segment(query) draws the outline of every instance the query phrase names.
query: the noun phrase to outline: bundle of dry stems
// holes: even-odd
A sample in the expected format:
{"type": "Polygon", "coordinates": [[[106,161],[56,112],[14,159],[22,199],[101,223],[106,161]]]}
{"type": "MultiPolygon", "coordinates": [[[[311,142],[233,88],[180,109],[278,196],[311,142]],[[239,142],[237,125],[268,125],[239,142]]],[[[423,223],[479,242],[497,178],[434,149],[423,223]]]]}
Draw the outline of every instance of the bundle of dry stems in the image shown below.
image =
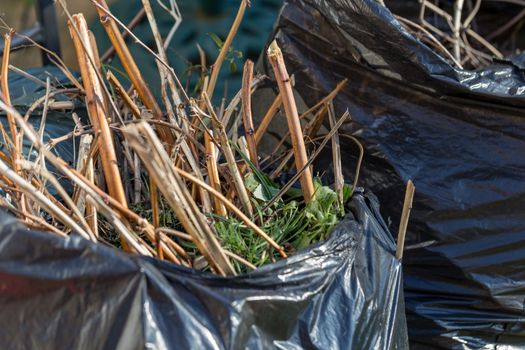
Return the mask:
{"type": "MultiPolygon", "coordinates": [[[[149,0],[142,0],[143,9],[155,38],[156,50],[149,48],[112,14],[104,0],[91,0],[113,45],[104,57],[116,53],[132,85],[127,91],[112,72],[104,73],[96,42],[82,14],[70,15],[64,0],[58,0],[69,21],[69,29],[76,53],[82,79],[78,81],[57,56],[50,52],[50,56],[71,81],[73,88],[51,87],[49,80],[45,83],[46,95],[35,102],[23,116],[10,104],[8,80],[10,42],[13,32],[5,36],[5,53],[2,60],[0,108],[7,112],[9,131],[0,126],[6,153],[0,154],[0,185],[4,193],[1,204],[27,225],[63,236],[75,232],[92,241],[108,241],[102,231],[109,230],[118,236],[116,244],[126,251],[168,260],[187,267],[202,268],[206,266],[219,275],[233,275],[239,272],[239,264],[252,269],[257,266],[240,252],[228,250],[217,231],[219,222],[231,219],[251,235],[246,240],[256,237],[264,244],[262,255],[286,258],[294,249],[263,229],[284,208],[276,207],[296,182],[300,182],[303,199],[292,207],[294,213],[317,200],[319,185],[314,182],[312,163],[329,141],[333,147],[336,201],[342,208],[345,189],[339,150],[339,137],[351,138],[361,149],[352,188],[356,187],[363,150],[354,137],[337,133],[342,124],[349,121],[348,112],[337,118],[331,102],[347,81],[340,82],[328,96],[300,115],[297,109],[283,56],[276,42],[271,44],[267,53],[278,85],[279,93],[256,128],[252,118],[251,95],[265,77],[253,75],[253,62],[248,60],[244,67],[242,89],[227,105],[213,106],[212,102],[222,64],[249,4],[248,0],[242,0],[235,20],[214,63],[202,73],[203,85],[196,97],[190,97],[181,84],[176,73],[168,63],[165,49],[181,20],[175,1],[164,7],[174,18],[174,28],[164,40],[159,33],[149,0]],[[57,94],[84,99],[91,125],[78,124],[76,131],[44,143],[43,133],[47,112],[57,94]],[[162,105],[153,96],[124,40],[127,36],[155,57],[161,79],[162,105]],[[292,148],[262,159],[258,153],[258,145],[272,120],[282,107],[290,130],[280,143],[291,140],[292,148]],[[80,138],[76,166],[71,166],[52,151],[55,144],[72,138],[80,138]],[[295,174],[282,188],[265,188],[285,167],[295,168],[295,174]],[[39,107],[43,110],[40,130],[35,130],[28,122],[28,116],[39,107]],[[21,147],[23,138],[30,141],[38,156],[25,155],[21,147]],[[73,184],[73,193],[67,193],[51,168],[73,184]],[[256,185],[266,191],[263,197],[247,184],[249,179],[256,179],[256,185]],[[165,224],[166,211],[174,215],[175,223],[168,228],[165,224]],[[331,129],[324,135],[319,134],[325,118],[331,129]],[[236,132],[242,122],[244,136],[238,137],[236,132]],[[150,209],[139,208],[145,198],[150,209]],[[271,168],[274,172],[269,176],[263,174],[271,168]],[[56,195],[50,194],[49,187],[56,189],[56,195]]],[[[336,224],[332,215],[329,228],[336,224]]],[[[410,195],[406,207],[409,212],[410,195]]]]}

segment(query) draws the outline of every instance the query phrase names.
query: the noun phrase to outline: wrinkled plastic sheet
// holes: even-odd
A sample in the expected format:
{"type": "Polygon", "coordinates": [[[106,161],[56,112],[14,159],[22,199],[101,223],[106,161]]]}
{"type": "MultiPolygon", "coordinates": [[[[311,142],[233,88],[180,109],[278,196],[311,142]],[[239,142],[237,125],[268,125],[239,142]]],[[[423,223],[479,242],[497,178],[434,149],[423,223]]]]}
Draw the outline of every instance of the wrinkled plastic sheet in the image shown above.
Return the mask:
{"type": "Polygon", "coordinates": [[[356,194],[350,204],[350,213],[337,227],[329,240],[298,253],[288,259],[265,266],[249,274],[227,278],[188,269],[150,258],[127,254],[101,244],[95,244],[74,235],[66,239],[46,233],[30,231],[12,217],[2,213],[0,219],[0,348],[7,349],[279,349],[407,349],[408,342],[403,302],[401,264],[394,256],[395,244],[379,214],[378,204],[374,196],[356,194]]]}
{"type": "MultiPolygon", "coordinates": [[[[392,232],[398,225],[406,181],[412,178],[417,189],[408,229],[403,265],[408,327],[411,349],[525,349],[525,110],[525,75],[521,65],[524,55],[519,55],[476,71],[463,71],[455,68],[404,30],[389,11],[373,0],[288,0],[282,9],[274,34],[283,52],[288,69],[295,77],[297,94],[310,104],[327,95],[340,81],[348,77],[349,83],[335,101],[336,111],[341,113],[348,108],[353,121],[343,129],[358,138],[365,146],[365,156],[359,184],[370,189],[379,197],[382,213],[392,232]]],[[[357,147],[341,138],[345,179],[353,178],[357,147]]]]}

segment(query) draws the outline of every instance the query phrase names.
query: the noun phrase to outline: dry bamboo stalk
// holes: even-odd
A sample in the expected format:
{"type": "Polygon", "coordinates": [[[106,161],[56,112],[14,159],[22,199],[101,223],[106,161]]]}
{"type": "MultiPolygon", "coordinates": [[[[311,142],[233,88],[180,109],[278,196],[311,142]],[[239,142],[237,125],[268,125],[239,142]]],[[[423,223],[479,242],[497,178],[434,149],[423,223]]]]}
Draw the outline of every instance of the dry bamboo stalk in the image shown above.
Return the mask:
{"type": "MultiPolygon", "coordinates": [[[[213,142],[208,138],[205,137],[205,146],[207,151],[207,155],[206,159],[209,181],[211,185],[216,191],[221,192],[221,186],[220,179],[218,171],[217,162],[217,150],[214,142],[213,142]]],[[[215,198],[214,203],[215,213],[220,216],[227,217],[227,212],[222,202],[221,202],[215,198]]]]}
{"type": "Polygon", "coordinates": [[[74,22],[70,22],[70,32],[74,42],[75,47],[84,86],[89,114],[94,127],[100,134],[101,139],[100,156],[102,162],[104,174],[110,195],[119,201],[122,205],[127,206],[126,198],[119,171],[111,132],[103,105],[102,105],[104,97],[100,82],[92,66],[88,62],[90,58],[92,59],[94,53],[92,47],[91,49],[87,25],[82,14],[77,14],[72,17],[74,22]],[[88,50],[84,51],[83,46],[88,50]],[[77,35],[77,30],[80,35],[77,35]]]}
{"type": "Polygon", "coordinates": [[[215,129],[219,135],[219,138],[223,152],[227,162],[227,165],[232,177],[234,186],[237,191],[237,194],[245,211],[252,217],[253,212],[249,197],[241,175],[237,166],[233,152],[230,146],[228,138],[223,125],[218,119],[212,107],[211,103],[207,94],[203,92],[203,99],[207,106],[215,129]]]}
{"type": "MultiPolygon", "coordinates": [[[[134,212],[130,210],[115,199],[104,192],[92,182],[79,172],[72,168],[65,162],[48,149],[41,143],[39,138],[33,127],[27,123],[21,115],[17,111],[0,100],[0,108],[12,114],[21,129],[27,136],[37,150],[41,150],[45,157],[63,174],[67,177],[84,192],[102,203],[107,202],[123,216],[140,226],[150,241],[154,243],[155,233],[153,226],[144,219],[134,212]]],[[[164,246],[164,254],[168,255],[172,261],[176,262],[178,260],[168,247],[164,246]]],[[[51,196],[53,204],[63,211],[59,202],[53,202],[54,197],[51,196]]],[[[175,242],[171,241],[169,245],[174,246],[178,246],[175,242]]]]}
{"type": "Polygon", "coordinates": [[[410,213],[412,207],[413,199],[415,191],[415,187],[412,181],[408,180],[406,188],[405,196],[400,224],[397,238],[396,257],[397,259],[401,260],[403,256],[404,244],[410,213]]]}
{"type": "MultiPolygon", "coordinates": [[[[99,15],[102,24],[123,66],[138,94],[146,107],[152,111],[154,118],[162,120],[163,116],[161,109],[147,85],[121,34],[115,21],[112,17],[107,14],[109,8],[105,0],[98,0],[97,2],[100,6],[95,6],[99,15]]],[[[159,133],[162,141],[171,146],[174,142],[173,136],[170,129],[166,127],[159,127],[159,133]]]]}
{"type": "Polygon", "coordinates": [[[252,221],[245,215],[230,201],[221,193],[215,190],[210,186],[203,182],[199,180],[195,177],[179,168],[174,169],[181,175],[186,178],[190,180],[194,183],[204,188],[223,203],[243,221],[247,226],[253,230],[264,239],[275,249],[276,249],[283,258],[288,258],[282,247],[280,247],[277,243],[252,221]]]}
{"type": "Polygon", "coordinates": [[[282,103],[282,95],[279,93],[274,100],[268,110],[263,117],[256,131],[255,136],[255,142],[257,146],[268,129],[268,128],[273,119],[277,113],[282,103]]]}
{"type": "MultiPolygon", "coordinates": [[[[282,53],[274,39],[268,50],[268,57],[271,64],[278,84],[279,90],[283,97],[283,103],[290,133],[295,157],[296,169],[302,169],[306,163],[307,165],[308,159],[304,142],[304,137],[292,89],[290,82],[290,78],[286,69],[282,53]]],[[[314,199],[315,191],[311,169],[307,167],[301,176],[300,181],[305,201],[309,202],[314,199]]]]}
{"type": "MultiPolygon", "coordinates": [[[[339,203],[343,204],[343,194],[344,180],[342,168],[339,133],[336,131],[333,136],[331,141],[332,143],[332,152],[334,175],[334,189],[338,197],[339,203]]],[[[328,106],[328,112],[330,127],[332,128],[336,125],[335,113],[332,102],[330,102],[328,106]]]]}
{"type": "Polygon", "coordinates": [[[242,83],[242,103],[241,101],[242,117],[245,131],[245,135],[247,144],[248,152],[250,156],[250,160],[257,169],[259,169],[259,164],[256,146],[256,143],[254,137],[254,128],[251,107],[251,89],[253,72],[253,68],[254,64],[251,60],[247,60],[244,67],[242,83]]]}
{"type": "Polygon", "coordinates": [[[139,109],[126,91],[116,77],[109,69],[105,77],[112,86],[117,94],[121,97],[125,104],[130,110],[133,115],[138,119],[142,117],[139,109]]]}
{"type": "Polygon", "coordinates": [[[198,208],[179,174],[175,171],[171,160],[155,134],[149,125],[144,122],[124,127],[124,134],[128,142],[139,156],[148,170],[149,176],[153,177],[159,188],[175,213],[181,224],[192,237],[197,247],[215,271],[221,275],[230,275],[235,273],[231,264],[222,249],[211,226],[207,223],[205,218],[198,208]]]}

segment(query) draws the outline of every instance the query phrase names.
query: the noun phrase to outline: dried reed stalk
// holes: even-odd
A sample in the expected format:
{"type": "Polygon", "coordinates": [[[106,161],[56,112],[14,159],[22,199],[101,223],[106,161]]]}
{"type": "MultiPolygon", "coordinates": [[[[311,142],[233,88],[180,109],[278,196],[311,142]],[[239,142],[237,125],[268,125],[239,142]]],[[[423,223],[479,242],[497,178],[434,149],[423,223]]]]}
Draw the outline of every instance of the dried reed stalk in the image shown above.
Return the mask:
{"type": "MultiPolygon", "coordinates": [[[[332,145],[332,154],[334,174],[334,189],[337,194],[339,202],[342,204],[343,202],[343,196],[344,178],[342,170],[342,166],[339,134],[337,130],[333,136],[331,141],[332,145]]],[[[331,101],[328,106],[328,112],[330,127],[333,128],[336,123],[334,107],[331,101]]]]}
{"type": "Polygon", "coordinates": [[[249,156],[251,161],[258,170],[259,168],[259,163],[254,135],[254,128],[251,107],[251,90],[253,71],[254,64],[251,60],[247,60],[244,67],[242,83],[242,95],[241,110],[249,156]]]}
{"type": "MultiPolygon", "coordinates": [[[[283,98],[283,103],[290,133],[294,152],[296,168],[301,169],[307,164],[308,158],[304,142],[304,137],[291,85],[290,80],[281,51],[276,41],[273,41],[268,50],[268,58],[272,66],[278,86],[283,98]]],[[[314,198],[315,192],[311,169],[306,168],[301,176],[300,181],[305,201],[308,202],[314,198]]]]}
{"type": "Polygon", "coordinates": [[[191,236],[196,246],[216,272],[221,275],[231,275],[236,273],[230,262],[222,250],[221,246],[217,240],[216,235],[197,206],[180,176],[175,170],[171,160],[155,134],[149,125],[144,122],[133,125],[129,125],[124,128],[124,134],[128,142],[138,155],[148,170],[149,176],[153,178],[182,225],[191,236]]]}
{"type": "MultiPolygon", "coordinates": [[[[12,115],[8,111],[7,117],[10,133],[10,139],[6,134],[2,125],[2,133],[5,143],[7,149],[9,149],[11,158],[11,163],[16,173],[20,174],[20,167],[17,161],[22,158],[21,139],[19,136],[15,121],[12,115]],[[8,146],[12,145],[12,147],[8,146]]],[[[13,31],[11,31],[4,36],[4,51],[2,59],[1,74],[1,91],[5,102],[9,105],[11,105],[10,93],[8,83],[8,69],[9,63],[11,42],[13,31]]],[[[26,211],[26,202],[23,194],[16,195],[19,208],[24,214],[26,211]]]]}
{"type": "Polygon", "coordinates": [[[28,196],[30,197],[42,207],[66,226],[75,231],[90,241],[91,236],[67,214],[51,201],[44,195],[23,178],[19,175],[4,162],[0,159],[0,173],[13,183],[28,196]]]}
{"type": "MultiPolygon", "coordinates": [[[[23,117],[13,108],[7,105],[0,100],[0,108],[13,115],[18,125],[39,152],[41,150],[44,155],[55,167],[59,171],[70,179],[74,184],[91,197],[100,203],[107,203],[116,210],[121,215],[127,219],[132,221],[141,228],[151,242],[154,242],[156,237],[154,227],[143,218],[123,205],[118,201],[104,192],[91,181],[79,172],[69,166],[67,163],[45,147],[40,140],[33,127],[25,121],[23,117]]],[[[185,265],[189,264],[184,261],[180,261],[170,249],[176,245],[180,251],[184,250],[171,240],[168,245],[162,245],[163,252],[173,261],[185,265]]],[[[56,202],[50,202],[63,211],[56,202]]],[[[188,257],[181,255],[185,259],[188,257]]]]}
{"type": "MultiPolygon", "coordinates": [[[[4,53],[2,58],[1,75],[1,90],[3,97],[4,101],[9,105],[11,105],[11,101],[10,96],[8,82],[8,69],[9,63],[11,42],[13,31],[8,32],[10,33],[5,34],[4,41],[4,53]]],[[[16,161],[20,158],[20,142],[18,138],[18,133],[15,121],[10,113],[7,113],[7,117],[11,139],[14,148],[10,150],[12,161],[15,169],[18,173],[16,161]]],[[[7,147],[10,145],[6,142],[7,147]]]]}
{"type": "Polygon", "coordinates": [[[231,27],[226,39],[223,44],[220,51],[218,56],[212,66],[212,70],[206,93],[211,101],[219,75],[222,65],[228,53],[229,49],[238,30],[244,16],[246,8],[249,4],[249,0],[241,0],[241,3],[235,19],[231,27]]]}
{"type": "Polygon", "coordinates": [[[117,94],[121,97],[124,103],[129,109],[133,115],[138,119],[142,118],[141,117],[140,109],[137,106],[126,91],[117,78],[109,69],[106,75],[106,78],[111,85],[114,89],[117,94]]]}
{"type": "Polygon", "coordinates": [[[251,216],[253,215],[253,211],[248,194],[244,184],[243,179],[237,166],[234,155],[229,142],[223,123],[219,121],[214,111],[210,101],[208,95],[204,92],[202,97],[208,108],[215,130],[218,134],[223,153],[226,159],[227,165],[233,180],[233,184],[236,190],[244,210],[251,216]]]}
{"type": "MultiPolygon", "coordinates": [[[[130,79],[140,98],[146,107],[151,110],[155,119],[163,120],[163,114],[161,109],[146,83],[121,34],[113,17],[108,15],[109,8],[105,0],[98,0],[96,8],[103,26],[124,68],[130,79]]],[[[166,127],[159,127],[159,133],[161,140],[169,145],[173,145],[174,139],[170,129],[166,127]]]]}
{"type": "Polygon", "coordinates": [[[103,167],[103,171],[110,195],[120,202],[122,205],[127,206],[126,198],[118,166],[113,140],[104,108],[103,103],[104,97],[102,89],[94,68],[89,62],[94,56],[94,52],[90,44],[89,35],[85,18],[80,14],[72,16],[73,22],[69,22],[70,29],[70,33],[73,39],[86,96],[87,106],[91,121],[96,131],[100,136],[100,156],[103,167]]]}
{"type": "Polygon", "coordinates": [[[404,244],[410,213],[412,207],[413,199],[415,191],[415,187],[412,181],[408,180],[406,188],[405,196],[402,213],[398,234],[396,252],[396,258],[400,260],[403,256],[404,244]]]}
{"type": "MultiPolygon", "coordinates": [[[[208,173],[209,181],[214,190],[221,193],[221,186],[219,174],[217,164],[217,149],[215,143],[210,140],[210,136],[205,139],[205,145],[207,153],[206,157],[206,161],[208,173]]],[[[227,213],[226,209],[221,201],[216,198],[215,197],[214,202],[215,213],[220,216],[227,217],[227,213]]],[[[211,130],[210,133],[214,133],[211,130]]],[[[213,137],[213,134],[210,135],[213,137]]]]}
{"type": "Polygon", "coordinates": [[[273,119],[279,110],[279,109],[282,104],[282,95],[279,93],[274,100],[268,110],[263,117],[255,133],[255,142],[257,146],[268,129],[268,128],[273,119]]]}

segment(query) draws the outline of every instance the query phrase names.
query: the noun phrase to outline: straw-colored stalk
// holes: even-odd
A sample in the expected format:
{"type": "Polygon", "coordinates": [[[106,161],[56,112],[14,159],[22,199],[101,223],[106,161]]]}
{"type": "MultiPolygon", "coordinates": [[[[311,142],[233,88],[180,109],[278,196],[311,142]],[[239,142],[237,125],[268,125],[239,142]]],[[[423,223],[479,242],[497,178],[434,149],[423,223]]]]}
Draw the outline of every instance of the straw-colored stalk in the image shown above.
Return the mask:
{"type": "MultiPolygon", "coordinates": [[[[305,146],[303,133],[296,105],[290,80],[284,61],[282,53],[275,40],[271,44],[268,50],[268,57],[273,69],[278,86],[283,98],[283,103],[293,146],[296,167],[298,170],[303,168],[308,161],[308,158],[305,146]]],[[[300,181],[303,194],[305,201],[309,202],[314,199],[315,191],[311,169],[307,168],[300,177],[300,181]]]]}
{"type": "Polygon", "coordinates": [[[253,211],[248,193],[244,184],[243,179],[235,161],[235,157],[230,145],[223,123],[219,121],[214,111],[208,96],[205,92],[202,97],[207,106],[210,117],[211,116],[213,125],[215,130],[218,134],[223,153],[226,159],[227,165],[233,180],[233,184],[236,190],[244,210],[251,216],[253,215],[253,211]]]}
{"type": "Polygon", "coordinates": [[[241,110],[249,156],[251,161],[258,170],[259,168],[259,164],[254,135],[254,129],[251,106],[251,90],[253,71],[254,64],[251,60],[247,60],[244,67],[242,83],[242,95],[241,110]]]}
{"type": "MultiPolygon", "coordinates": [[[[41,150],[44,155],[49,162],[54,165],[56,169],[69,178],[79,188],[98,202],[107,203],[118,212],[122,216],[138,225],[150,241],[154,242],[156,237],[154,227],[140,216],[103,191],[81,173],[70,167],[67,163],[45,147],[42,143],[33,127],[25,121],[17,111],[0,100],[0,109],[5,110],[13,115],[18,125],[39,152],[41,150]]],[[[177,252],[181,251],[180,256],[187,260],[187,256],[184,252],[182,248],[172,241],[168,240],[167,245],[161,243],[164,254],[168,256],[171,261],[188,266],[190,265],[184,260],[180,261],[172,251],[173,247],[178,247],[177,252]]],[[[52,196],[51,203],[63,211],[65,210],[60,207],[60,202],[56,202],[52,196]]],[[[68,217],[71,215],[66,213],[68,217]]]]}
{"type": "Polygon", "coordinates": [[[150,200],[152,212],[153,224],[154,227],[157,228],[160,226],[159,207],[158,198],[158,191],[157,186],[152,176],[149,180],[150,194],[150,200]]]}
{"type": "Polygon", "coordinates": [[[0,161],[0,173],[17,186],[22,191],[31,198],[49,213],[66,226],[75,231],[87,239],[91,239],[90,235],[67,214],[47,198],[44,194],[39,191],[1,160],[0,161]]]}
{"type": "MultiPolygon", "coordinates": [[[[10,54],[10,49],[13,32],[12,31],[5,35],[4,40],[4,51],[2,59],[1,74],[1,91],[5,102],[9,105],[11,105],[10,93],[8,83],[8,70],[10,54]]],[[[10,113],[7,113],[7,117],[11,139],[13,145],[13,149],[11,151],[11,156],[14,167],[17,172],[18,172],[16,161],[20,158],[20,143],[18,137],[18,133],[15,121],[10,113]]],[[[5,145],[8,145],[7,141],[5,145]]]]}
{"type": "MultiPolygon", "coordinates": [[[[8,111],[7,117],[11,138],[8,138],[2,126],[2,134],[7,148],[10,149],[11,163],[15,172],[20,173],[20,168],[18,162],[21,157],[21,145],[15,120],[12,115],[8,111]],[[10,148],[10,144],[13,146],[10,148]]],[[[8,83],[8,69],[9,63],[11,42],[13,31],[11,31],[5,35],[4,42],[4,51],[2,59],[1,73],[1,91],[5,102],[9,105],[11,105],[10,93],[8,83]]],[[[22,193],[18,198],[19,209],[24,213],[26,212],[26,205],[24,197],[22,193]]]]}
{"type": "MultiPolygon", "coordinates": [[[[162,111],[155,98],[145,81],[118,28],[117,24],[113,18],[107,14],[109,8],[105,0],[96,0],[100,7],[96,6],[101,22],[126,72],[144,105],[150,109],[155,119],[163,120],[162,111]]],[[[159,127],[159,133],[161,140],[169,145],[174,144],[174,139],[170,129],[166,127],[159,127]]]]}
{"type": "Polygon", "coordinates": [[[397,259],[401,260],[403,256],[405,238],[411,209],[412,209],[413,199],[415,191],[415,187],[412,181],[409,179],[407,183],[402,213],[397,239],[396,256],[397,259]]]}
{"type": "MultiPolygon", "coordinates": [[[[85,209],[87,221],[89,226],[90,226],[93,233],[97,238],[99,237],[98,228],[98,223],[97,212],[96,207],[91,204],[87,202],[85,209]]],[[[94,185],[94,165],[93,158],[88,158],[87,162],[86,173],[86,178],[94,185]]]]}
{"type": "Polygon", "coordinates": [[[255,133],[255,141],[256,145],[258,145],[267,131],[270,124],[277,113],[279,109],[282,104],[282,95],[279,93],[276,97],[267,111],[263,117],[255,133]]]}
{"type": "MultiPolygon", "coordinates": [[[[145,10],[153,35],[157,48],[158,55],[164,62],[168,62],[168,60],[163,41],[160,32],[159,32],[157,23],[149,0],[142,0],[143,7],[145,10]]],[[[170,73],[165,66],[163,66],[161,62],[157,61],[158,69],[161,76],[161,80],[163,81],[167,80],[169,86],[172,94],[173,103],[178,107],[182,102],[177,90],[176,83],[173,76],[170,73]]],[[[182,122],[186,122],[185,117],[186,117],[184,109],[176,108],[178,112],[183,114],[182,122]]],[[[167,105],[171,104],[166,97],[165,101],[167,105]]]]}
{"type": "Polygon", "coordinates": [[[137,106],[126,91],[117,78],[109,69],[106,75],[106,78],[111,85],[114,89],[117,94],[122,98],[122,100],[129,109],[135,118],[140,119],[141,117],[140,109],[137,106]]]}
{"type": "Polygon", "coordinates": [[[71,36],[72,36],[82,77],[88,110],[92,124],[97,132],[100,136],[100,156],[106,181],[110,195],[116,199],[123,205],[127,205],[125,194],[119,170],[111,132],[103,105],[104,95],[94,67],[88,62],[94,57],[94,53],[90,43],[87,25],[83,15],[77,14],[72,17],[73,22],[69,22],[71,36]]]}
{"type": "MultiPolygon", "coordinates": [[[[221,186],[217,163],[217,149],[215,143],[211,139],[211,137],[207,137],[205,140],[205,145],[207,154],[206,157],[206,161],[209,181],[214,190],[221,192],[221,186]]],[[[215,213],[220,216],[227,217],[227,212],[222,202],[215,197],[214,202],[215,213]]],[[[213,136],[213,132],[210,130],[211,136],[213,136]]]]}
{"type": "Polygon", "coordinates": [[[217,239],[214,230],[208,223],[190,194],[183,180],[175,170],[172,162],[156,135],[146,122],[134,124],[124,127],[124,134],[128,142],[141,159],[149,174],[153,178],[183,227],[192,237],[194,243],[213,269],[220,275],[229,275],[236,274],[217,239]]]}
{"type": "Polygon", "coordinates": [[[234,21],[226,38],[215,61],[212,66],[212,70],[210,78],[206,92],[210,100],[213,98],[213,95],[219,75],[222,65],[228,53],[230,47],[242,21],[246,8],[249,4],[249,0],[242,0],[240,5],[234,21]]]}
{"type": "MultiPolygon", "coordinates": [[[[343,196],[344,178],[342,168],[339,133],[336,131],[331,140],[332,146],[332,153],[334,176],[334,188],[336,193],[338,197],[339,203],[343,204],[343,196]]],[[[330,127],[332,128],[336,125],[336,120],[334,108],[332,103],[330,102],[328,106],[328,112],[330,127]]]]}

